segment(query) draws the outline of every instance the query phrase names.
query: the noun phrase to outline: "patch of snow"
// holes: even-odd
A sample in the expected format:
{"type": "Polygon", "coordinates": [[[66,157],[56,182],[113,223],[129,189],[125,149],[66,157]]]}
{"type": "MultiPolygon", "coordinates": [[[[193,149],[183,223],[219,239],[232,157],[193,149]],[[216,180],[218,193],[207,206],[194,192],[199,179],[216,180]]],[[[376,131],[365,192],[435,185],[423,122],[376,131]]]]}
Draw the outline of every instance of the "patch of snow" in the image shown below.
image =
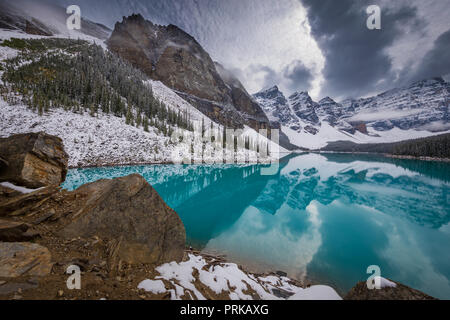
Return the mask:
{"type": "Polygon", "coordinates": [[[107,46],[105,42],[101,39],[90,36],[76,30],[68,30],[64,25],[65,31],[52,36],[47,36],[28,34],[22,31],[18,30],[14,30],[0,29],[0,40],[10,40],[11,38],[24,39],[39,39],[60,38],[64,38],[78,40],[84,40],[100,46],[105,50],[107,50],[107,46]]]}
{"type": "Polygon", "coordinates": [[[33,132],[43,132],[60,137],[63,141],[65,149],[69,156],[69,167],[79,167],[95,165],[110,165],[169,162],[171,158],[171,152],[173,147],[168,138],[159,133],[156,128],[149,128],[149,132],[145,132],[142,128],[137,128],[126,124],[124,118],[120,118],[113,115],[100,113],[94,118],[87,113],[79,114],[59,108],[53,109],[41,116],[24,105],[10,105],[0,98],[0,137],[7,137],[14,134],[33,132]]]}
{"type": "Polygon", "coordinates": [[[159,280],[144,280],[138,285],[138,289],[143,289],[148,292],[151,292],[155,294],[167,292],[164,284],[163,281],[159,280]]]}
{"type": "Polygon", "coordinates": [[[153,93],[156,98],[164,103],[173,110],[177,111],[186,112],[190,115],[190,120],[200,122],[204,119],[205,127],[209,127],[213,121],[206,116],[181,97],[168,87],[159,81],[152,80],[148,80],[147,83],[151,86],[153,93]]]}
{"type": "MultiPolygon", "coordinates": [[[[191,121],[194,123],[194,128],[201,128],[201,124],[203,120],[206,129],[209,130],[212,122],[214,130],[218,130],[222,132],[224,126],[219,125],[209,118],[185,100],[172,90],[159,81],[149,80],[147,82],[152,88],[155,97],[171,108],[176,111],[187,112],[190,116],[191,121]]],[[[256,141],[257,139],[263,143],[266,144],[269,140],[253,129],[247,126],[245,126],[243,130],[243,135],[251,138],[256,141]]],[[[282,154],[286,154],[290,152],[270,140],[271,158],[279,159],[282,154]]],[[[242,154],[236,156],[242,158],[242,154]]]]}
{"type": "Polygon", "coordinates": [[[372,127],[367,127],[368,135],[362,133],[357,130],[354,135],[339,130],[325,122],[317,129],[319,130],[317,134],[313,135],[305,131],[298,132],[283,126],[282,130],[288,137],[291,143],[295,145],[313,150],[325,147],[328,143],[338,141],[349,141],[359,144],[382,143],[390,143],[408,140],[428,137],[441,134],[450,133],[450,131],[442,132],[433,132],[422,130],[417,130],[413,129],[405,130],[396,127],[387,131],[375,131],[372,127]]]}
{"type": "Polygon", "coordinates": [[[389,288],[389,287],[393,288],[397,287],[397,284],[385,278],[381,277],[380,278],[380,287],[383,288],[389,288]]]}
{"type": "Polygon", "coordinates": [[[291,300],[342,300],[342,298],[337,294],[335,290],[330,287],[322,285],[316,285],[299,291],[288,299],[291,300]]]}
{"type": "Polygon", "coordinates": [[[189,254],[189,260],[179,263],[173,262],[164,264],[155,269],[161,275],[154,278],[157,280],[143,280],[137,288],[156,293],[155,292],[157,286],[157,293],[171,292],[171,299],[179,299],[186,297],[193,299],[205,300],[205,298],[195,284],[199,282],[218,295],[223,293],[228,294],[229,298],[233,300],[253,300],[252,296],[246,293],[250,289],[256,293],[261,300],[278,300],[282,299],[272,293],[274,289],[281,289],[293,296],[290,298],[301,300],[342,300],[339,296],[331,287],[325,286],[315,286],[310,288],[304,289],[291,284],[289,278],[275,276],[259,277],[242,271],[236,264],[230,263],[224,263],[209,265],[203,257],[189,254]],[[160,283],[156,284],[157,281],[162,279],[169,282],[174,289],[165,289],[165,291],[161,292],[163,287],[160,283]],[[194,273],[198,275],[196,279],[194,273]]]}
{"type": "Polygon", "coordinates": [[[370,110],[356,114],[347,119],[347,121],[355,121],[370,122],[380,120],[390,119],[390,120],[394,119],[398,119],[414,115],[419,114],[424,111],[422,109],[402,110],[388,110],[384,109],[382,110],[378,110],[372,113],[370,110]]]}

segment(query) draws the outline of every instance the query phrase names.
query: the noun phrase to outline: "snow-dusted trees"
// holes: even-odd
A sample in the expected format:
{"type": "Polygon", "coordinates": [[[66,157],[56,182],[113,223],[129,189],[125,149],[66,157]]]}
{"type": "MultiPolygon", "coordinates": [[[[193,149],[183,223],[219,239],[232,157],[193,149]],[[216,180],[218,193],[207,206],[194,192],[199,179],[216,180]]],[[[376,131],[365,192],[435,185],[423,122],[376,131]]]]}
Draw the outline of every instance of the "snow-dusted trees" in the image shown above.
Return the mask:
{"type": "Polygon", "coordinates": [[[105,113],[111,113],[119,117],[125,117],[127,124],[148,129],[149,125],[157,128],[166,135],[170,134],[175,127],[192,130],[192,125],[187,115],[181,112],[176,112],[154,97],[151,87],[146,82],[147,76],[111,52],[105,52],[102,48],[84,41],[63,39],[12,39],[8,42],[1,44],[22,50],[18,57],[6,61],[2,79],[4,83],[0,89],[3,95],[7,97],[22,96],[22,101],[41,114],[52,108],[61,107],[74,112],[87,112],[94,117],[100,110],[105,113]]]}

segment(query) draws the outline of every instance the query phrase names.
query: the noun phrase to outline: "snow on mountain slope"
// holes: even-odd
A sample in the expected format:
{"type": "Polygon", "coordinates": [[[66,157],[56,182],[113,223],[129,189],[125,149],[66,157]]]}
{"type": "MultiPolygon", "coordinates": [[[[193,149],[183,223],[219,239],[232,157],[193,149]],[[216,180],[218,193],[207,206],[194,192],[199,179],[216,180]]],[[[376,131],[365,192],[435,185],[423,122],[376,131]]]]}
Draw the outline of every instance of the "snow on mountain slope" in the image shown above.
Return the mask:
{"type": "MultiPolygon", "coordinates": [[[[11,38],[24,39],[34,39],[57,38],[67,38],[84,40],[96,44],[100,46],[105,50],[107,49],[104,40],[80,33],[78,34],[73,34],[70,36],[62,34],[54,36],[50,36],[36,35],[28,34],[20,30],[9,30],[0,28],[0,43],[4,40],[10,40],[11,38]]],[[[5,56],[1,59],[9,59],[14,56],[5,56]]],[[[5,47],[0,47],[0,53],[1,51],[5,52],[5,47]]],[[[14,49],[6,48],[12,50],[14,49]]]]}
{"type": "MultiPolygon", "coordinates": [[[[159,99],[173,109],[187,112],[190,116],[191,121],[194,122],[194,127],[198,129],[201,128],[202,120],[206,129],[210,128],[212,123],[214,130],[218,130],[221,132],[224,127],[216,123],[209,118],[161,82],[160,81],[148,80],[148,82],[151,86],[154,94],[157,99],[159,99]]],[[[259,139],[263,144],[270,142],[270,149],[274,153],[273,156],[277,157],[283,154],[289,153],[289,151],[264,137],[252,128],[245,126],[242,131],[244,136],[254,139],[259,139]]]]}
{"type": "Polygon", "coordinates": [[[368,128],[368,136],[356,130],[355,134],[351,134],[333,127],[328,123],[324,122],[318,130],[317,134],[313,135],[305,131],[297,132],[287,127],[282,127],[282,131],[289,137],[290,142],[298,146],[313,150],[325,147],[329,142],[340,141],[348,141],[361,144],[370,143],[388,143],[427,137],[450,132],[450,131],[437,133],[423,130],[419,131],[414,129],[404,130],[398,128],[394,128],[388,131],[377,132],[372,128],[368,128]]]}
{"type": "Polygon", "coordinates": [[[60,109],[53,109],[48,113],[39,116],[27,107],[22,105],[11,106],[0,98],[0,137],[6,137],[13,134],[42,131],[62,138],[66,150],[69,155],[69,166],[74,167],[107,165],[169,162],[171,158],[171,153],[174,147],[167,138],[158,133],[155,128],[150,128],[150,132],[146,132],[141,128],[125,125],[125,119],[100,113],[97,117],[92,117],[87,114],[78,114],[60,109]]]}
{"type": "Polygon", "coordinates": [[[287,100],[283,94],[276,85],[274,87],[256,94],[254,96],[255,99],[261,106],[271,122],[279,122],[289,127],[294,130],[298,130],[300,129],[297,118],[292,110],[287,100]]]}
{"type": "Polygon", "coordinates": [[[179,110],[183,112],[188,112],[191,120],[201,124],[202,118],[206,127],[211,126],[211,122],[215,124],[212,120],[198,110],[168,87],[159,81],[151,80],[146,81],[151,87],[156,98],[168,105],[168,106],[174,110],[179,110]]]}

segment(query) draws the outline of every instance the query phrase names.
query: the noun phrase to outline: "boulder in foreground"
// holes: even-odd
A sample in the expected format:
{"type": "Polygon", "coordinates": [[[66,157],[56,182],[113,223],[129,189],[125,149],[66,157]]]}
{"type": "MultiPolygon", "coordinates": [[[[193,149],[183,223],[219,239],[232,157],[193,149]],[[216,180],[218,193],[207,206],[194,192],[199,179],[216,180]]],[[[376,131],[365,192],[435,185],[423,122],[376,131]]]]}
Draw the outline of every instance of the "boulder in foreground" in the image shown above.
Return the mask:
{"type": "Polygon", "coordinates": [[[172,261],[182,261],[185,244],[185,231],[183,223],[175,211],[168,207],[160,196],[147,182],[143,177],[137,174],[111,180],[101,180],[84,185],[73,192],[77,199],[82,199],[82,205],[70,216],[70,220],[66,222],[60,233],[64,238],[69,239],[78,237],[87,238],[96,236],[111,241],[110,254],[113,260],[123,261],[132,264],[146,263],[151,264],[160,264],[172,261]]]}
{"type": "Polygon", "coordinates": [[[64,149],[63,143],[60,138],[40,132],[14,135],[7,138],[0,138],[0,158],[3,159],[0,168],[0,181],[7,181],[30,188],[37,188],[52,185],[60,185],[65,179],[67,172],[68,160],[68,156],[64,149]]]}

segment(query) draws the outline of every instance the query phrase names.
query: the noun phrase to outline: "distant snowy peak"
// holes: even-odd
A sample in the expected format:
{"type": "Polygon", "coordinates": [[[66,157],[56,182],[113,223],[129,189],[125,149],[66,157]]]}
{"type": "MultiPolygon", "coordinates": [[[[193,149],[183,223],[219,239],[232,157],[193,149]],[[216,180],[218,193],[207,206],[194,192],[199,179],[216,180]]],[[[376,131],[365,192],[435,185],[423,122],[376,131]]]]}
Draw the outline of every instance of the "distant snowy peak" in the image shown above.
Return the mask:
{"type": "Polygon", "coordinates": [[[313,101],[308,92],[297,92],[289,97],[289,101],[292,107],[293,111],[298,118],[310,124],[315,125],[319,125],[320,121],[316,111],[319,107],[319,104],[313,101]]]}
{"type": "Polygon", "coordinates": [[[286,104],[287,100],[284,95],[279,89],[278,86],[274,86],[270,88],[257,93],[253,96],[257,99],[269,100],[280,104],[286,104]]]}
{"type": "MultiPolygon", "coordinates": [[[[311,98],[307,92],[297,92],[291,95],[288,100],[280,98],[285,96],[276,87],[257,93],[255,97],[265,111],[269,111],[272,116],[277,114],[276,108],[291,109],[293,114],[302,122],[316,127],[325,122],[339,129],[352,133],[356,130],[365,132],[364,126],[372,127],[377,131],[384,131],[396,128],[406,130],[410,129],[425,130],[436,132],[450,130],[449,118],[450,84],[440,77],[416,82],[407,87],[393,89],[373,97],[357,99],[349,99],[339,103],[328,97],[324,98],[317,103],[311,98]]],[[[279,118],[280,123],[288,125],[283,119],[279,118]]],[[[292,123],[288,123],[290,128],[292,123]]]]}
{"type": "Polygon", "coordinates": [[[111,32],[107,27],[82,18],[80,30],[69,30],[66,25],[66,21],[69,16],[66,12],[66,8],[51,4],[45,1],[21,0],[0,0],[0,29],[20,31],[30,35],[47,36],[59,36],[71,38],[80,38],[88,40],[106,40],[111,32]]]}

